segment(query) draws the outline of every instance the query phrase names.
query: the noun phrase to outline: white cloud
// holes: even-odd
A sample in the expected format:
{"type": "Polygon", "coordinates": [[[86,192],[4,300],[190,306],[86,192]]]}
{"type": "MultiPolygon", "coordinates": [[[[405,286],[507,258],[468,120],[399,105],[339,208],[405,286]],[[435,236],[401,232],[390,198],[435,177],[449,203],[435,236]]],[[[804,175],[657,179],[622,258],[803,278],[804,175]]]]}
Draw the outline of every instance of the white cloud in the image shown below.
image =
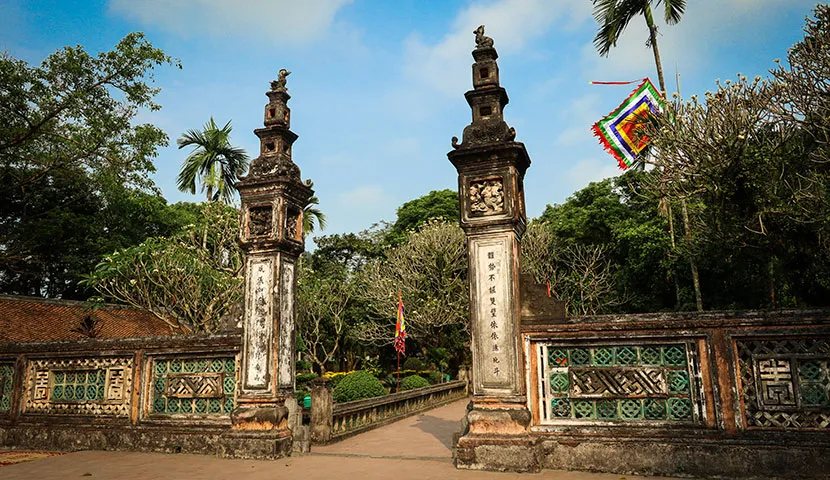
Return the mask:
{"type": "Polygon", "coordinates": [[[503,0],[494,3],[474,4],[459,13],[450,32],[437,44],[426,44],[418,34],[411,35],[405,42],[407,63],[404,69],[408,77],[428,84],[434,89],[452,96],[470,87],[469,65],[473,62],[469,54],[474,47],[473,30],[480,24],[486,25],[486,35],[494,39],[495,47],[503,52],[514,52],[522,49],[527,42],[545,33],[554,23],[563,22],[572,27],[590,17],[590,3],[586,0],[503,0]]]}
{"type": "Polygon", "coordinates": [[[157,27],[186,37],[210,35],[219,37],[230,36],[243,36],[272,39],[295,44],[309,42],[326,35],[338,10],[353,0],[197,0],[110,0],[109,7],[111,12],[134,20],[143,25],[157,27]]]}

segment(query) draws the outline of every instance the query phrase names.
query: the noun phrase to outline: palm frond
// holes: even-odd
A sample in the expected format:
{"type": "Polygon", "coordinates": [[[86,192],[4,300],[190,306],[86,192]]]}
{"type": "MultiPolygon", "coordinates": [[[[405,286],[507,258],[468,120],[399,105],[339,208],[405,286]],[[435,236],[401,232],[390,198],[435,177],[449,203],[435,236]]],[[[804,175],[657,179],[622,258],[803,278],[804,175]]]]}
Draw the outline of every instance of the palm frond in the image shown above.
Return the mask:
{"type": "Polygon", "coordinates": [[[248,157],[244,149],[232,146],[230,142],[230,134],[232,130],[231,120],[220,129],[216,124],[212,116],[201,130],[189,130],[176,141],[180,149],[189,146],[195,147],[183,164],[177,180],[179,190],[195,194],[197,181],[201,184],[203,192],[208,185],[211,193],[210,201],[222,200],[228,204],[232,201],[235,190],[235,184],[238,178],[238,171],[247,169],[248,163],[248,157]]]}
{"type": "Polygon", "coordinates": [[[593,0],[593,15],[600,26],[597,34],[593,42],[598,51],[601,56],[607,56],[611,48],[615,46],[620,36],[632,19],[643,12],[649,0],[593,0]]]}
{"type": "Polygon", "coordinates": [[[686,0],[658,0],[657,4],[664,3],[664,17],[667,23],[671,25],[679,23],[683,14],[685,13],[686,4],[686,0]]]}

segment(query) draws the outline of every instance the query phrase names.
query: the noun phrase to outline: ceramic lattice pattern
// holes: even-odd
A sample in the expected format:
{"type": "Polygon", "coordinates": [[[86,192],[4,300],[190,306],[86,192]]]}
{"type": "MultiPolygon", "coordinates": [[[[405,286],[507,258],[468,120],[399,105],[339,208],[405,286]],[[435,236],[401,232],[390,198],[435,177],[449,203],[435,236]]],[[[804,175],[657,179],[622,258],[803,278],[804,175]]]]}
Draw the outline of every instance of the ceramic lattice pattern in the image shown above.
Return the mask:
{"type": "Polygon", "coordinates": [[[10,362],[8,363],[2,362],[4,363],[0,363],[0,414],[8,413],[11,408],[11,400],[13,384],[14,370],[14,364],[10,362]]]}
{"type": "Polygon", "coordinates": [[[85,359],[37,360],[29,362],[27,372],[26,413],[79,415],[103,415],[128,416],[130,407],[129,403],[133,365],[131,358],[83,358],[85,359]]]}
{"type": "Polygon", "coordinates": [[[549,423],[564,420],[600,421],[663,421],[686,422],[696,421],[698,409],[695,400],[695,388],[692,379],[689,351],[685,344],[668,345],[567,346],[549,345],[537,345],[541,363],[539,384],[542,416],[549,423]]]}
{"type": "Polygon", "coordinates": [[[802,428],[823,429],[830,428],[830,338],[812,337],[797,339],[740,340],[736,341],[745,421],[748,427],[769,428],[802,428]]]}
{"type": "Polygon", "coordinates": [[[185,414],[190,415],[228,415],[235,409],[236,377],[237,360],[233,357],[213,357],[209,358],[169,358],[152,360],[152,396],[150,406],[152,414],[171,415],[185,414]]]}

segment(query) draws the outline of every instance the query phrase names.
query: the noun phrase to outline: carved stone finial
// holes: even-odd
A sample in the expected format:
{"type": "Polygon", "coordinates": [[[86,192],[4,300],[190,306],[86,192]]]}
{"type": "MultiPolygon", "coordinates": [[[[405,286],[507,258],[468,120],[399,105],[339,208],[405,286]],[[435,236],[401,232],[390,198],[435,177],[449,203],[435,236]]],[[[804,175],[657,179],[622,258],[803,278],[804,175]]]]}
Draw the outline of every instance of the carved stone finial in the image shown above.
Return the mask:
{"type": "Polygon", "coordinates": [[[473,31],[475,37],[476,49],[491,48],[493,47],[494,43],[492,38],[484,35],[484,25],[480,25],[477,29],[473,31]]]}
{"type": "Polygon", "coordinates": [[[278,79],[271,82],[271,91],[287,92],[286,81],[286,77],[292,73],[283,68],[278,73],[278,79]]]}

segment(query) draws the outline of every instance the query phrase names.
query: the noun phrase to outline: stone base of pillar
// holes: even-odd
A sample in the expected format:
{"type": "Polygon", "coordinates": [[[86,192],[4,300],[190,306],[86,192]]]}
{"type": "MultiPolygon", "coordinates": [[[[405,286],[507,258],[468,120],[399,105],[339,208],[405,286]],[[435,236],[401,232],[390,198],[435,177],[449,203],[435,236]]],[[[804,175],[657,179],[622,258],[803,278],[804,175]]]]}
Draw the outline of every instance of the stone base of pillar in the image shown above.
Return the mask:
{"type": "Polygon", "coordinates": [[[292,432],[288,429],[276,429],[272,430],[232,430],[223,434],[218,449],[218,455],[225,458],[258,459],[274,459],[291,456],[293,443],[292,432]]]}
{"type": "Polygon", "coordinates": [[[288,430],[289,409],[283,405],[270,405],[266,406],[259,405],[255,406],[239,406],[232,414],[233,430],[254,431],[288,430]]]}
{"type": "Polygon", "coordinates": [[[524,472],[538,472],[542,469],[537,450],[538,439],[531,436],[528,431],[531,419],[530,413],[524,405],[488,401],[478,402],[474,401],[465,418],[466,430],[457,442],[455,456],[457,468],[463,469],[497,471],[524,472]]]}

